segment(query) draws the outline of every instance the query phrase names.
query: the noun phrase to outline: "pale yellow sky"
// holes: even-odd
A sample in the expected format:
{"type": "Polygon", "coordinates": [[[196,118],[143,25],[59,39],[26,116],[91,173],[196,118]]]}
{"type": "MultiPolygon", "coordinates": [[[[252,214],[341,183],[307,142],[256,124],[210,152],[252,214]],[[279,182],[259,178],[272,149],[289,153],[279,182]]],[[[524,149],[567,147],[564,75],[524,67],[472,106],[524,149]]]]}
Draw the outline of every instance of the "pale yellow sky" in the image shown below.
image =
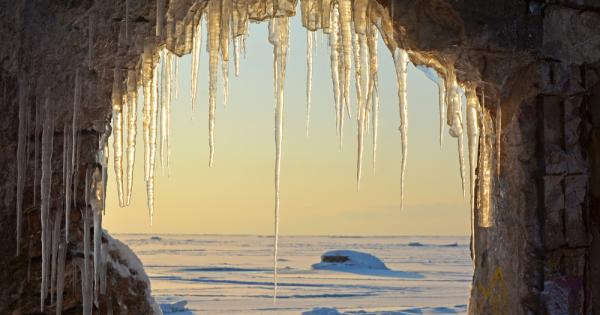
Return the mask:
{"type": "MultiPolygon", "coordinates": [[[[285,88],[285,122],[282,167],[280,232],[286,234],[367,235],[467,235],[470,229],[469,203],[462,196],[459,173],[456,141],[445,133],[443,148],[439,147],[437,87],[418,70],[410,66],[408,76],[409,124],[409,147],[405,186],[404,210],[400,210],[400,143],[396,82],[391,55],[381,41],[379,50],[381,107],[376,172],[372,168],[372,132],[366,136],[361,191],[356,190],[356,119],[345,120],[344,147],[340,150],[335,132],[335,121],[330,73],[329,54],[326,37],[318,36],[318,51],[314,61],[313,97],[309,137],[305,130],[306,34],[295,17],[292,23],[291,40],[285,88]]],[[[208,88],[207,59],[204,42],[199,83],[199,99],[196,111],[192,116],[190,102],[190,55],[180,59],[179,94],[173,105],[172,155],[171,176],[160,168],[160,157],[157,157],[154,225],[149,225],[143,169],[143,145],[140,129],[138,137],[133,197],[131,207],[119,208],[111,161],[109,175],[107,209],[103,227],[115,233],[273,234],[274,215],[274,136],[272,48],[267,40],[266,24],[251,24],[251,34],[247,41],[247,57],[241,61],[241,77],[235,78],[231,66],[229,86],[230,101],[226,108],[220,103],[217,110],[215,164],[208,168],[207,103],[208,88]]]]}

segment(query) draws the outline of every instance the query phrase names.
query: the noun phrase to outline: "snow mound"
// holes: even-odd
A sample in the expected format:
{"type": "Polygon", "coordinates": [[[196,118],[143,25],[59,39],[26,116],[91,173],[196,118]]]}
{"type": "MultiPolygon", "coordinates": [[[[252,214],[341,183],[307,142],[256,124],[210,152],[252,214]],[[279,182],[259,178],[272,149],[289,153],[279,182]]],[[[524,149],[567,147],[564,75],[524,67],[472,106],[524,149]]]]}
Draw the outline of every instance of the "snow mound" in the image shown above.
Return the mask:
{"type": "Polygon", "coordinates": [[[385,264],[378,258],[370,254],[360,252],[351,250],[336,250],[332,251],[328,251],[321,256],[321,263],[311,265],[313,269],[329,270],[333,269],[337,270],[341,268],[356,269],[385,270],[389,270],[385,264]]]}
{"type": "Polygon", "coordinates": [[[187,302],[186,300],[182,300],[177,302],[171,303],[163,303],[159,305],[161,309],[164,314],[171,313],[182,312],[187,311],[186,304],[187,306],[187,302]]]}

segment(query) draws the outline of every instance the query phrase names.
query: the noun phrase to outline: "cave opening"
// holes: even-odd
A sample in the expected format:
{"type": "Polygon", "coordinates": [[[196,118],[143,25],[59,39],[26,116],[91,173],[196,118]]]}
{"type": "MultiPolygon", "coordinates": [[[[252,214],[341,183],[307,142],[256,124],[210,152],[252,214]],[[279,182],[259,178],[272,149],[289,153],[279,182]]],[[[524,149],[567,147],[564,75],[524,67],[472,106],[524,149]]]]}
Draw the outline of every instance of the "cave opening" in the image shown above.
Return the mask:
{"type": "MultiPolygon", "coordinates": [[[[590,1],[528,2],[493,2],[483,6],[471,0],[401,0],[306,1],[299,5],[310,14],[300,16],[309,28],[325,27],[320,9],[337,2],[347,19],[341,43],[350,48],[354,43],[353,28],[364,30],[361,18],[365,8],[375,8],[377,29],[394,58],[397,75],[404,77],[407,61],[433,69],[446,79],[438,88],[446,88],[446,122],[453,136],[470,135],[463,145],[480,156],[464,153],[466,179],[476,178],[476,185],[464,185],[477,198],[469,200],[473,209],[471,255],[474,266],[468,313],[553,314],[594,312],[599,308],[598,231],[596,152],[600,44],[598,5],[590,1]],[[464,87],[468,105],[465,116],[460,110],[458,86],[464,87]]],[[[105,180],[113,176],[107,162],[115,157],[108,135],[119,133],[119,128],[110,129],[111,119],[117,117],[124,92],[135,91],[139,83],[150,97],[159,86],[154,66],[164,46],[178,56],[194,51],[194,24],[199,21],[199,12],[214,5],[213,23],[228,3],[249,9],[229,12],[258,21],[272,20],[268,36],[277,57],[282,57],[287,48],[285,19],[296,9],[296,1],[233,0],[127,1],[0,2],[0,38],[11,45],[0,45],[2,120],[0,141],[6,149],[0,154],[4,184],[0,190],[4,206],[0,219],[7,227],[1,230],[3,253],[16,253],[0,257],[0,312],[85,313],[160,313],[151,295],[149,282],[139,259],[123,244],[100,229],[106,189],[105,180]]],[[[155,189],[150,170],[160,175],[154,156],[159,151],[159,103],[149,98],[144,105],[146,149],[144,182],[133,186],[151,192],[155,189]]],[[[362,190],[369,189],[368,153],[363,149],[362,190]]],[[[400,122],[405,122],[404,80],[399,80],[400,122]]],[[[353,48],[340,51],[345,64],[353,63],[353,48]]],[[[279,78],[283,75],[283,59],[277,58],[273,65],[279,78]]],[[[219,46],[221,32],[214,27],[212,46],[219,46]]],[[[360,257],[348,252],[325,254],[326,257],[360,257]]],[[[352,89],[352,81],[344,80],[341,95],[352,89]]],[[[208,141],[218,158],[220,142],[208,141]]],[[[338,74],[353,77],[353,69],[345,68],[338,74]]],[[[214,134],[218,139],[222,122],[219,118],[214,134]]],[[[213,51],[212,60],[218,60],[221,53],[213,51]]],[[[401,138],[412,134],[400,128],[401,138]]],[[[282,96],[276,106],[282,114],[282,96]]],[[[208,91],[217,100],[216,88],[208,91]]],[[[238,47],[244,41],[232,40],[238,47]]],[[[138,141],[138,152],[145,145],[138,141]]],[[[283,196],[293,189],[281,190],[283,196]]],[[[285,91],[280,84],[274,90],[285,91]]],[[[367,106],[360,111],[367,116],[367,106]]]]}
{"type": "MultiPolygon", "coordinates": [[[[187,300],[189,309],[221,311],[250,311],[269,306],[274,312],[299,311],[326,305],[348,310],[454,307],[465,312],[472,267],[469,254],[470,212],[467,197],[463,199],[456,141],[444,133],[442,147],[439,139],[438,86],[424,72],[409,64],[407,85],[410,119],[409,148],[411,156],[407,162],[405,204],[400,205],[400,134],[398,130],[398,95],[393,57],[380,38],[378,44],[380,117],[378,121],[377,162],[373,161],[373,120],[365,137],[364,168],[359,192],[356,181],[356,92],[352,89],[351,101],[352,118],[346,118],[342,145],[336,133],[334,96],[331,79],[329,43],[325,34],[315,33],[310,119],[307,123],[307,53],[306,32],[298,15],[290,19],[290,45],[287,62],[285,122],[282,163],[282,189],[280,270],[277,306],[271,306],[272,289],[264,285],[271,280],[273,217],[273,138],[272,47],[268,42],[268,23],[251,24],[246,43],[246,54],[240,63],[240,77],[234,75],[234,64],[230,65],[228,104],[224,104],[222,73],[220,68],[215,129],[215,153],[212,167],[208,167],[209,147],[206,143],[209,75],[206,49],[200,51],[198,80],[192,79],[192,56],[179,57],[177,75],[171,83],[173,91],[170,168],[167,164],[166,151],[156,159],[155,210],[152,226],[149,221],[143,173],[143,150],[138,148],[131,206],[121,209],[113,171],[115,161],[110,157],[106,212],[102,226],[130,246],[141,259],[153,284],[153,295],[159,303],[174,303],[173,291],[178,298],[187,300]],[[357,249],[381,255],[392,270],[373,283],[373,291],[378,291],[384,280],[397,289],[381,295],[347,288],[354,283],[368,285],[364,275],[336,277],[327,273],[323,282],[305,277],[324,251],[339,249],[357,249]],[[455,280],[457,285],[435,285],[427,292],[438,298],[417,302],[422,293],[411,293],[399,299],[405,285],[418,286],[422,276],[440,284],[447,280],[455,280]],[[197,81],[197,104],[192,111],[192,82],[197,81]],[[354,296],[355,303],[348,304],[343,294],[354,296]],[[327,292],[347,290],[339,297],[327,292]],[[247,296],[241,295],[239,286],[248,291],[247,296]]],[[[203,31],[201,48],[206,48],[207,36],[203,31]]],[[[142,132],[137,132],[137,142],[143,143],[142,132]]],[[[144,101],[138,99],[139,118],[144,101]]]]}

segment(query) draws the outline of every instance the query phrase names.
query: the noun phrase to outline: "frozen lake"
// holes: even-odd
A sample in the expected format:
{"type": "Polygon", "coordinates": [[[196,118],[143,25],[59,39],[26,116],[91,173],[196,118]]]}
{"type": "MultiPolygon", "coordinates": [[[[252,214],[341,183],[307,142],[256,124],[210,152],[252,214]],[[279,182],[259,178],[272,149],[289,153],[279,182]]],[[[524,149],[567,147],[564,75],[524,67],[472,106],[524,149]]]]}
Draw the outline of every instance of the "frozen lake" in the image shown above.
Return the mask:
{"type": "Polygon", "coordinates": [[[187,301],[187,311],[171,314],[299,314],[310,311],[314,314],[356,313],[369,314],[465,314],[473,268],[469,255],[469,237],[400,236],[388,237],[280,236],[279,277],[278,301],[273,303],[272,246],[272,236],[228,235],[159,235],[121,234],[116,237],[131,247],[142,261],[152,284],[152,292],[158,303],[172,303],[183,300],[187,301]],[[381,271],[348,268],[344,269],[334,268],[330,270],[313,269],[312,265],[320,262],[322,254],[332,250],[350,250],[371,254],[380,259],[389,270],[381,271]]]}

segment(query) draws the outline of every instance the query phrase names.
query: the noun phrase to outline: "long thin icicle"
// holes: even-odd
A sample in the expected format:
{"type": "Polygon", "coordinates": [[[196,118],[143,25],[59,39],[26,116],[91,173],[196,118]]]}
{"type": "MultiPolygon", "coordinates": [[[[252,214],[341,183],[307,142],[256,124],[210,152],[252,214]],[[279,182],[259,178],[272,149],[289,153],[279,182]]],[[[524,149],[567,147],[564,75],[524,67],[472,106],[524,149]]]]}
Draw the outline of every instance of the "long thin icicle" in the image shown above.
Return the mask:
{"type": "Polygon", "coordinates": [[[192,113],[195,109],[197,97],[197,80],[199,72],[200,59],[202,38],[202,18],[194,30],[192,56],[191,82],[192,108],[192,113]]]}
{"type": "Polygon", "coordinates": [[[448,76],[445,82],[448,86],[446,89],[446,101],[448,109],[447,112],[447,122],[450,128],[449,131],[450,135],[458,139],[458,148],[460,172],[463,195],[464,197],[466,189],[464,171],[463,129],[462,114],[462,103],[459,88],[453,68],[450,68],[448,76]]]}
{"type": "Polygon", "coordinates": [[[72,118],[71,151],[70,166],[69,174],[66,180],[67,182],[66,187],[68,191],[65,194],[66,199],[65,212],[65,240],[68,244],[69,238],[70,214],[72,203],[72,199],[76,201],[76,194],[77,184],[73,189],[73,198],[71,198],[71,190],[74,170],[78,165],[78,156],[76,151],[78,130],[78,117],[81,100],[81,90],[82,92],[80,72],[78,68],[75,73],[74,94],[72,118]]]}
{"type": "Polygon", "coordinates": [[[401,134],[401,138],[402,152],[400,181],[401,199],[401,208],[403,207],[404,195],[404,181],[407,158],[408,146],[408,117],[407,94],[406,84],[407,76],[408,55],[406,51],[399,49],[398,48],[394,54],[394,60],[397,77],[397,84],[399,101],[400,123],[399,129],[401,134]]]}
{"type": "Polygon", "coordinates": [[[367,100],[370,102],[370,110],[372,114],[373,150],[373,169],[375,171],[376,161],[378,130],[379,109],[378,82],[378,32],[376,24],[371,24],[368,29],[368,35],[367,42],[369,53],[369,79],[367,100]]]}
{"type": "Polygon", "coordinates": [[[222,68],[223,90],[223,104],[225,107],[228,103],[229,93],[228,83],[229,69],[229,40],[231,32],[230,25],[231,14],[232,8],[232,0],[222,0],[221,9],[221,25],[220,44],[220,48],[222,56],[222,68]]]}
{"type": "Polygon", "coordinates": [[[475,86],[468,86],[466,90],[467,106],[467,131],[468,149],[470,172],[470,185],[471,207],[473,210],[475,207],[475,192],[476,176],[478,155],[479,125],[479,112],[480,108],[475,86]]]}
{"type": "Polygon", "coordinates": [[[125,206],[123,183],[123,112],[121,80],[120,70],[116,66],[114,70],[112,95],[113,113],[113,130],[114,166],[115,178],[117,186],[118,198],[120,207],[125,206]]]}
{"type": "Polygon", "coordinates": [[[130,205],[132,193],[135,158],[135,151],[137,131],[137,78],[135,70],[128,70],[127,90],[128,110],[128,116],[127,133],[128,137],[127,160],[127,193],[126,204],[130,205]]]}
{"type": "Polygon", "coordinates": [[[350,81],[352,58],[352,0],[340,0],[338,3],[341,40],[341,48],[343,55],[343,95],[344,105],[349,117],[350,115],[350,81]]]}
{"type": "Polygon", "coordinates": [[[306,119],[306,131],[307,137],[309,134],[310,115],[311,107],[312,86],[313,66],[313,44],[315,40],[314,32],[308,29],[307,30],[307,77],[306,96],[307,100],[306,119]]]}
{"type": "Polygon", "coordinates": [[[288,17],[280,17],[272,19],[269,23],[269,42],[273,45],[274,65],[274,79],[276,106],[275,111],[275,141],[276,147],[275,170],[275,205],[274,250],[274,302],[277,297],[278,278],[277,276],[278,270],[278,250],[279,228],[280,196],[280,173],[283,130],[284,98],[284,86],[287,52],[289,40],[289,22],[288,17]]]}
{"type": "Polygon", "coordinates": [[[340,74],[340,57],[339,53],[340,47],[339,13],[337,4],[335,4],[332,9],[331,20],[331,32],[329,36],[331,72],[336,116],[336,131],[340,140],[340,146],[342,142],[342,129],[341,129],[343,118],[343,102],[341,99],[340,74]]]}
{"type": "Polygon", "coordinates": [[[26,154],[28,121],[28,115],[29,107],[27,103],[27,92],[28,94],[26,83],[22,78],[19,82],[19,115],[18,113],[19,120],[18,133],[17,156],[17,196],[16,213],[17,217],[16,236],[17,241],[16,244],[17,249],[15,255],[20,256],[22,220],[23,192],[25,184],[26,174],[26,154]]]}
{"type": "Polygon", "coordinates": [[[214,133],[216,104],[217,82],[217,75],[219,59],[220,41],[221,17],[221,0],[210,0],[208,7],[208,18],[207,22],[208,26],[208,36],[209,64],[209,124],[209,166],[212,167],[214,155],[214,133]]]}
{"type": "Polygon", "coordinates": [[[49,219],[52,176],[52,159],[53,147],[54,125],[54,119],[53,114],[48,97],[46,97],[44,109],[45,109],[45,114],[44,127],[42,137],[42,165],[41,188],[41,220],[42,264],[41,297],[40,311],[44,313],[44,302],[48,292],[48,274],[50,243],[50,231],[49,227],[50,223],[49,219]]]}
{"type": "Polygon", "coordinates": [[[150,150],[149,155],[149,160],[148,179],[146,183],[150,223],[152,226],[154,211],[154,181],[155,165],[157,146],[157,131],[158,103],[158,73],[158,65],[153,67],[152,76],[152,81],[151,85],[152,89],[152,98],[150,113],[150,124],[149,147],[150,150]]]}

